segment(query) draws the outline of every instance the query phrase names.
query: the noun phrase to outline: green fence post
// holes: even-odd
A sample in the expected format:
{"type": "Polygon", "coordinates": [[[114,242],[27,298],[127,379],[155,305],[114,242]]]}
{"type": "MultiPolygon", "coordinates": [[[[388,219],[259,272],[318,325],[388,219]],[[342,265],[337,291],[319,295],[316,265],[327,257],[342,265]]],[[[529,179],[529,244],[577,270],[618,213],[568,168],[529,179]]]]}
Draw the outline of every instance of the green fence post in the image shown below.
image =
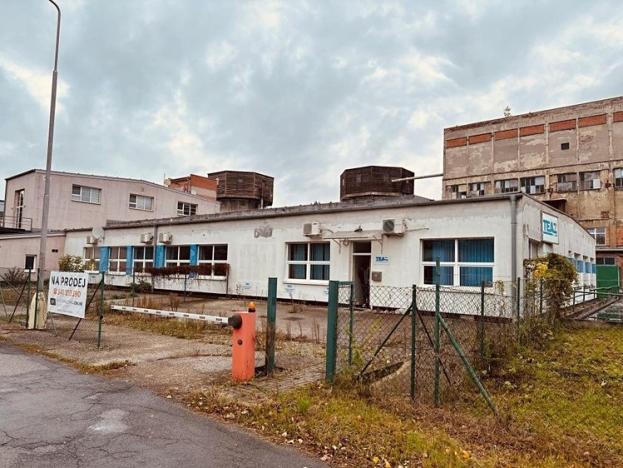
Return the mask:
{"type": "Polygon", "coordinates": [[[339,282],[333,280],[329,282],[328,299],[327,337],[326,350],[326,380],[331,383],[334,381],[337,361],[337,336],[338,306],[339,282]]]}
{"type": "Polygon", "coordinates": [[[417,371],[416,367],[417,349],[416,341],[417,335],[417,289],[416,285],[412,285],[411,324],[411,371],[410,394],[412,399],[415,399],[416,395],[416,376],[417,371]]]}
{"type": "Polygon", "coordinates": [[[434,369],[434,402],[435,406],[440,406],[440,260],[437,256],[436,260],[435,273],[435,310],[434,333],[434,350],[435,354],[434,369]]]}
{"type": "Polygon", "coordinates": [[[354,288],[354,284],[351,282],[349,289],[349,337],[348,360],[349,366],[353,365],[352,364],[352,350],[353,344],[354,322],[354,306],[353,302],[354,288]]]}
{"type": "Polygon", "coordinates": [[[480,313],[479,330],[478,328],[479,334],[480,354],[481,360],[484,359],[484,350],[485,330],[484,326],[485,304],[485,281],[481,281],[481,294],[480,313]]]}
{"type": "Polygon", "coordinates": [[[275,345],[276,323],[277,293],[277,277],[269,277],[268,282],[267,309],[266,347],[266,356],[265,361],[266,375],[271,376],[275,368],[275,345]]]}
{"type": "Polygon", "coordinates": [[[105,278],[105,272],[102,272],[101,275],[100,288],[101,286],[100,293],[98,327],[97,344],[97,348],[100,349],[101,344],[102,326],[104,310],[104,300],[105,278]]]}

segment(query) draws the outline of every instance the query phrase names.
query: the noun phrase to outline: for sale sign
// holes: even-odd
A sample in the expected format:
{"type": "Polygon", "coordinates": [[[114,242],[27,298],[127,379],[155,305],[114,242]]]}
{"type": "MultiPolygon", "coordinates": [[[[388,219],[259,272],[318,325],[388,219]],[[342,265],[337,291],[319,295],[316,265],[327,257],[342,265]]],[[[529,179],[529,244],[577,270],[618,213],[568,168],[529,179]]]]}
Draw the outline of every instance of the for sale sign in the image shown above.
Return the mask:
{"type": "Polygon", "coordinates": [[[48,300],[48,312],[66,315],[79,318],[84,318],[87,299],[88,273],[52,272],[50,278],[48,300]]]}

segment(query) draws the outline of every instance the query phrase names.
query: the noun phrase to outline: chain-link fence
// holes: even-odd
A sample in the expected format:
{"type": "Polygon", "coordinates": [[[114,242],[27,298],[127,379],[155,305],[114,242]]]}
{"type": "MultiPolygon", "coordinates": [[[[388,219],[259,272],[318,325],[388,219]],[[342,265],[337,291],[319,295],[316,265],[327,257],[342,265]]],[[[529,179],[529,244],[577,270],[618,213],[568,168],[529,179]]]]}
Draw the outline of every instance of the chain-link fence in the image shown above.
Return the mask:
{"type": "Polygon", "coordinates": [[[449,396],[464,387],[467,379],[477,380],[476,370],[482,371],[493,365],[507,343],[514,338],[512,323],[512,297],[497,293],[491,288],[469,291],[446,287],[376,287],[370,288],[370,304],[384,304],[373,307],[355,307],[353,300],[353,287],[351,283],[339,283],[337,304],[336,373],[345,373],[368,385],[372,391],[382,394],[394,393],[420,398],[440,400],[449,396]]]}

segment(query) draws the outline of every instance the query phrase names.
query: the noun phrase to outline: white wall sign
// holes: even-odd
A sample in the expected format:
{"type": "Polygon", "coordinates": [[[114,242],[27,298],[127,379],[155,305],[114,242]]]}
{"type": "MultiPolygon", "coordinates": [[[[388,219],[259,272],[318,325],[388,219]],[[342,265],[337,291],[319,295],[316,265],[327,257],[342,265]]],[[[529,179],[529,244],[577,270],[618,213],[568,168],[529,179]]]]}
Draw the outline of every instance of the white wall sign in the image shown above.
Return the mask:
{"type": "Polygon", "coordinates": [[[542,212],[542,241],[544,242],[557,244],[559,242],[558,229],[558,219],[557,217],[544,212],[542,212]]]}
{"type": "Polygon", "coordinates": [[[386,265],[390,263],[390,259],[389,256],[375,256],[374,259],[374,263],[377,265],[386,265]]]}
{"type": "Polygon", "coordinates": [[[51,272],[48,297],[48,312],[66,315],[79,318],[84,318],[87,299],[88,273],[58,272],[51,272]]]}

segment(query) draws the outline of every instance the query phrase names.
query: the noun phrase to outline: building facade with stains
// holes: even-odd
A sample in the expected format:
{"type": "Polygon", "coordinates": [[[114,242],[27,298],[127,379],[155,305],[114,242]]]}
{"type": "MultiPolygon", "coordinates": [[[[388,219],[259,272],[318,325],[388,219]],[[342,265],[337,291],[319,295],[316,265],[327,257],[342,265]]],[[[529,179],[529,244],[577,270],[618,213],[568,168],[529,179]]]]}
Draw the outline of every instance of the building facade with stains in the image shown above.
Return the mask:
{"type": "Polygon", "coordinates": [[[579,222],[595,238],[597,246],[597,263],[602,264],[617,264],[623,268],[623,96],[607,99],[452,127],[444,129],[444,156],[443,199],[470,198],[499,193],[524,192],[568,214],[579,222]]]}

